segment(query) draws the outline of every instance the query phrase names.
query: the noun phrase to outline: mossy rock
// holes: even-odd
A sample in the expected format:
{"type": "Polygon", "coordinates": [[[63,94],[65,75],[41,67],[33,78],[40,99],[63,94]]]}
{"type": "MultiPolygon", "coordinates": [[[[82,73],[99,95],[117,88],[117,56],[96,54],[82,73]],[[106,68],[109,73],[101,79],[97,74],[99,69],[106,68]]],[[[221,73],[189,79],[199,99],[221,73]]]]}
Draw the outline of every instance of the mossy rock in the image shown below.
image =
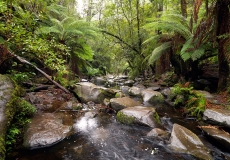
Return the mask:
{"type": "Polygon", "coordinates": [[[124,114],[120,111],[116,114],[118,115],[116,116],[118,121],[125,124],[129,124],[129,125],[134,123],[135,119],[135,117],[126,115],[124,114]]]}

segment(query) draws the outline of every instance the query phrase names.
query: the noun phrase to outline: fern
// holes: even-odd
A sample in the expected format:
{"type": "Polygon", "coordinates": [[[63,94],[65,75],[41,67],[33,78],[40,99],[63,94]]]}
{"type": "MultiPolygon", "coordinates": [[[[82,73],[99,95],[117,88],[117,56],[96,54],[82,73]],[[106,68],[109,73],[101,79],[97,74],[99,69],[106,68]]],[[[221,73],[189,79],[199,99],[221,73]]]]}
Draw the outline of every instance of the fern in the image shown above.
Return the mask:
{"type": "Polygon", "coordinates": [[[166,42],[162,44],[161,45],[154,49],[152,53],[149,57],[148,63],[151,64],[153,63],[163,55],[161,54],[164,54],[171,46],[171,42],[166,42]]]}
{"type": "Polygon", "coordinates": [[[183,46],[180,53],[181,58],[185,61],[186,61],[191,58],[191,53],[187,51],[189,50],[187,49],[190,49],[194,47],[192,44],[191,45],[193,39],[191,38],[187,41],[186,42],[183,46]]]}
{"type": "Polygon", "coordinates": [[[205,45],[200,45],[199,48],[196,49],[194,45],[193,44],[193,38],[190,38],[183,46],[180,53],[181,58],[185,61],[189,60],[187,59],[192,59],[193,61],[197,60],[202,57],[205,53],[205,45]]]}

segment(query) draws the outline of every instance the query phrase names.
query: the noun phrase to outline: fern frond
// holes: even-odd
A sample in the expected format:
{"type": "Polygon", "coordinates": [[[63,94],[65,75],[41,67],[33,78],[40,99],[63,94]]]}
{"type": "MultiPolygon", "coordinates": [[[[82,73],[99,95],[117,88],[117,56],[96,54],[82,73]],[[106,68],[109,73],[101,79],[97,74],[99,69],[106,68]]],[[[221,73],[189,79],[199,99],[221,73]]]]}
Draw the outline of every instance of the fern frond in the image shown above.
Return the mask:
{"type": "Polygon", "coordinates": [[[186,41],[186,42],[183,46],[180,53],[181,58],[185,61],[186,61],[191,58],[191,54],[188,50],[192,48],[194,48],[194,46],[192,44],[193,38],[190,38],[190,39],[186,41]]]}
{"type": "Polygon", "coordinates": [[[198,49],[194,50],[194,51],[191,55],[191,59],[194,61],[198,59],[204,55],[205,53],[205,48],[202,46],[201,45],[198,49]]]}
{"type": "Polygon", "coordinates": [[[148,63],[151,64],[153,63],[163,55],[161,54],[164,54],[171,46],[171,42],[164,42],[166,43],[162,43],[161,45],[154,49],[152,53],[149,58],[148,63]]]}

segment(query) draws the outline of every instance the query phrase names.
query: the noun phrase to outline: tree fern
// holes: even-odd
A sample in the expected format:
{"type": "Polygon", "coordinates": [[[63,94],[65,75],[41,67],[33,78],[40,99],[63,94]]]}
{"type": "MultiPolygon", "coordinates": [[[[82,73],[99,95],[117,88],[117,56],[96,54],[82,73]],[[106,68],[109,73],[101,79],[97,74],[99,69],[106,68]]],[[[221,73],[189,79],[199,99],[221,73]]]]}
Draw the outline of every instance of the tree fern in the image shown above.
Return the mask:
{"type": "Polygon", "coordinates": [[[158,59],[163,55],[161,54],[164,54],[171,46],[171,42],[164,42],[166,43],[162,43],[161,45],[154,49],[152,53],[149,57],[148,63],[151,64],[152,64],[158,59]]]}
{"type": "Polygon", "coordinates": [[[187,59],[192,59],[194,61],[202,57],[205,53],[205,46],[203,45],[201,45],[197,48],[196,49],[193,43],[193,38],[190,38],[183,46],[180,53],[181,58],[185,61],[189,60],[187,59]]]}

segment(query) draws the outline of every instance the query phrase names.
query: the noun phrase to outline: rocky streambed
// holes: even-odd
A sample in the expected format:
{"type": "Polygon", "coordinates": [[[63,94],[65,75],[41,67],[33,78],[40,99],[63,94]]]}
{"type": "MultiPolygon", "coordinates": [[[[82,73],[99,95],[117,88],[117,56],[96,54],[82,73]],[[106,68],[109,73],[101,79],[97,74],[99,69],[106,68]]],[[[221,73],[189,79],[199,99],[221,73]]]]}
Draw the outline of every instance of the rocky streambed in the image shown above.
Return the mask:
{"type": "MultiPolygon", "coordinates": [[[[205,112],[202,124],[194,119],[183,117],[181,113],[174,110],[170,105],[163,103],[170,88],[161,88],[161,86],[149,86],[133,81],[127,80],[127,77],[121,77],[115,81],[120,84],[118,89],[105,88],[114,85],[114,81],[110,79],[109,81],[99,78],[94,81],[97,85],[89,82],[82,82],[75,85],[73,90],[78,97],[76,99],[73,95],[65,93],[51,85],[47,90],[43,90],[27,93],[25,99],[37,107],[37,114],[32,118],[31,122],[25,131],[24,141],[23,146],[14,151],[11,155],[8,155],[6,159],[50,159],[48,160],[57,159],[100,159],[104,160],[119,159],[139,159],[147,160],[152,159],[160,160],[170,159],[174,160],[181,159],[189,160],[194,159],[220,159],[230,159],[229,149],[230,141],[228,130],[228,122],[230,118],[229,110],[208,108],[205,112]]],[[[213,99],[212,95],[205,92],[206,98],[213,99]]]]}

